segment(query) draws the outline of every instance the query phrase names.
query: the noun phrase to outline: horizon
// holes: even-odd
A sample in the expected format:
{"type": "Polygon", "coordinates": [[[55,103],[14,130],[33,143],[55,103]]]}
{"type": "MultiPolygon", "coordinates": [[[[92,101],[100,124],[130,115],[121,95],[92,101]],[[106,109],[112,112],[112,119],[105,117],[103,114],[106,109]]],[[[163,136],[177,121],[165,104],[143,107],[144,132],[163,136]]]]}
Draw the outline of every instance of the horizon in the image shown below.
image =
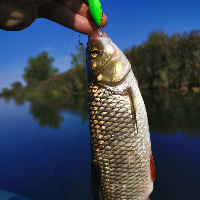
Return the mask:
{"type": "MultiPolygon", "coordinates": [[[[200,2],[195,0],[192,4],[190,0],[178,1],[175,2],[170,0],[165,3],[157,0],[150,2],[146,0],[135,2],[130,1],[130,2],[121,4],[111,1],[101,0],[103,12],[108,16],[108,23],[104,30],[115,44],[123,51],[131,48],[136,45],[140,45],[142,42],[146,41],[149,35],[153,31],[164,31],[168,36],[178,33],[180,34],[194,30],[200,29],[200,11],[199,13],[200,2]]],[[[0,93],[4,87],[10,89],[12,82],[19,81],[24,85],[26,85],[22,77],[25,68],[28,64],[27,62],[30,57],[35,57],[44,50],[55,59],[53,66],[59,69],[59,74],[70,69],[71,56],[69,55],[72,53],[76,54],[76,49],[79,39],[85,46],[87,43],[87,36],[76,32],[51,21],[44,19],[37,19],[31,26],[21,31],[8,31],[0,30],[1,42],[0,40],[1,54],[0,81],[0,93]]]]}

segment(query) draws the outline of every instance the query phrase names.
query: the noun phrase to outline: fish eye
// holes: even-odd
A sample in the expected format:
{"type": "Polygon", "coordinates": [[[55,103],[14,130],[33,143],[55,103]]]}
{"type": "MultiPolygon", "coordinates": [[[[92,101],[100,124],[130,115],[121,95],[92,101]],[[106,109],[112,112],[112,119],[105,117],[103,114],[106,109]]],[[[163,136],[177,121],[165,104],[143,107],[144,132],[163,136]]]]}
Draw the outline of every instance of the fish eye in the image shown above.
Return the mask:
{"type": "Polygon", "coordinates": [[[91,50],[91,55],[94,59],[95,58],[99,55],[99,48],[97,47],[93,47],[91,50]]]}

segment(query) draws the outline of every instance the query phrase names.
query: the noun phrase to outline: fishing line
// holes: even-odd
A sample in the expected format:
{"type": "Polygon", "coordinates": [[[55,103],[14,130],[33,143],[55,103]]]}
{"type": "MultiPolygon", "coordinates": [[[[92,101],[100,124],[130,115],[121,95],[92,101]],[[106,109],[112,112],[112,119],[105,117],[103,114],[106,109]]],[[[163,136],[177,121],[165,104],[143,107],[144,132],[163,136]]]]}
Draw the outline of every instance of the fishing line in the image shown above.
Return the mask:
{"type": "Polygon", "coordinates": [[[60,191],[61,195],[64,200],[66,199],[66,197],[62,189],[61,185],[57,176],[54,168],[53,167],[50,157],[46,148],[43,140],[39,130],[38,129],[38,128],[35,129],[37,130],[41,143],[41,144],[45,153],[47,159],[49,163],[50,169],[51,167],[52,172],[57,184],[60,191]]]}
{"type": "Polygon", "coordinates": [[[79,42],[78,40],[79,44],[79,45],[83,45],[84,44],[80,42],[81,38],[80,33],[79,34],[79,42]]]}
{"type": "Polygon", "coordinates": [[[62,59],[61,63],[58,69],[60,69],[66,54],[68,50],[70,44],[75,31],[72,32],[72,33],[69,41],[66,49],[64,53],[64,55],[62,59]]]}

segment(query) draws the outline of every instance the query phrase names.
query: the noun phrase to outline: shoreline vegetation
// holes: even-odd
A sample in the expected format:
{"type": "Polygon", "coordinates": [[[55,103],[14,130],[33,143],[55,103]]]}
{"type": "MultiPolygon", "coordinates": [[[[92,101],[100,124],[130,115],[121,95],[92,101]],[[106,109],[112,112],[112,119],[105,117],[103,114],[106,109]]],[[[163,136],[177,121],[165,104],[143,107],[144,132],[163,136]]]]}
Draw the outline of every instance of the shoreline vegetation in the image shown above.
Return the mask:
{"type": "MultiPolygon", "coordinates": [[[[199,121],[200,105],[200,95],[195,95],[193,96],[188,92],[184,95],[180,93],[172,92],[155,91],[141,90],[148,116],[150,131],[155,134],[170,135],[175,135],[180,132],[185,137],[200,138],[200,125],[199,121]]],[[[83,123],[89,120],[88,106],[88,102],[87,95],[70,95],[69,97],[59,98],[61,99],[52,98],[46,99],[28,100],[28,105],[26,99],[8,98],[4,97],[3,100],[5,103],[9,103],[14,104],[21,107],[26,103],[28,106],[30,114],[34,120],[36,120],[41,127],[45,127],[47,126],[56,129],[60,128],[61,124],[62,124],[64,119],[62,114],[69,113],[71,115],[80,117],[82,122],[83,123]]]]}
{"type": "MultiPolygon", "coordinates": [[[[196,94],[200,94],[200,30],[194,30],[189,33],[175,34],[168,36],[165,32],[155,31],[150,34],[147,40],[138,46],[134,46],[124,52],[131,64],[134,74],[138,81],[141,90],[152,91],[177,91],[185,94],[189,93],[194,95],[196,94]]],[[[53,67],[52,64],[54,60],[53,57],[49,57],[48,52],[43,52],[33,58],[32,56],[28,61],[28,66],[24,69],[24,73],[23,77],[26,83],[26,87],[17,81],[13,83],[10,90],[6,88],[0,93],[0,97],[14,98],[19,99],[21,98],[31,100],[43,100],[51,98],[56,99],[68,98],[72,95],[82,95],[87,94],[86,62],[85,57],[85,46],[77,46],[77,54],[71,54],[72,58],[71,63],[71,69],[58,75],[58,69],[53,67]]]]}

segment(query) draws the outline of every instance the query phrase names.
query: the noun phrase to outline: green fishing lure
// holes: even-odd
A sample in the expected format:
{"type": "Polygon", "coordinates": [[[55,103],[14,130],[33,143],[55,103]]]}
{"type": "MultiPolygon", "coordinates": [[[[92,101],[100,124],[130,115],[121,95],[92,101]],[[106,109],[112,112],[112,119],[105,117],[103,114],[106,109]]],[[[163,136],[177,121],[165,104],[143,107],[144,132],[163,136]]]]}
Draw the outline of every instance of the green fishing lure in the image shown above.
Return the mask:
{"type": "Polygon", "coordinates": [[[102,9],[101,5],[100,0],[88,0],[89,5],[89,9],[92,16],[95,22],[98,26],[100,26],[102,18],[102,9]]]}

